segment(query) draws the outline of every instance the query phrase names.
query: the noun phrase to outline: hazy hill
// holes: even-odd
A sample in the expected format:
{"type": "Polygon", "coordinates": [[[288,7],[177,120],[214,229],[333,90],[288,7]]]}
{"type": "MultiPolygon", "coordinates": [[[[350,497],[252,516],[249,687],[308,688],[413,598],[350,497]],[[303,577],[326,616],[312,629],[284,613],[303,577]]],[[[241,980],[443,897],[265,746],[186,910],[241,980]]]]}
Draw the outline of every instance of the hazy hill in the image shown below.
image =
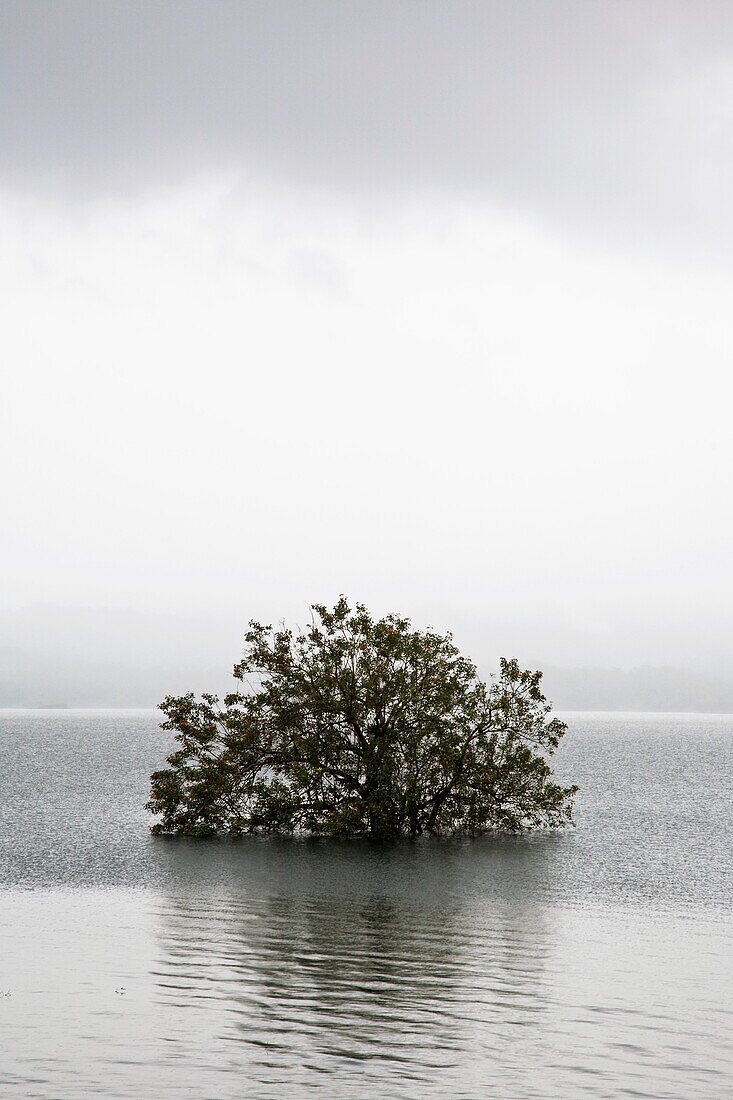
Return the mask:
{"type": "MultiPolygon", "coordinates": [[[[245,617],[156,616],[130,612],[40,607],[0,613],[0,707],[38,707],[54,705],[127,707],[156,705],[167,692],[214,690],[224,693],[234,685],[229,673],[240,652],[245,617]]],[[[684,668],[647,666],[624,669],[609,667],[572,667],[543,660],[534,647],[528,655],[516,654],[524,664],[545,669],[545,692],[559,710],[671,710],[733,712],[733,682],[684,668]]],[[[492,639],[485,652],[478,652],[475,641],[469,649],[487,675],[497,664],[496,639],[492,639]]]]}

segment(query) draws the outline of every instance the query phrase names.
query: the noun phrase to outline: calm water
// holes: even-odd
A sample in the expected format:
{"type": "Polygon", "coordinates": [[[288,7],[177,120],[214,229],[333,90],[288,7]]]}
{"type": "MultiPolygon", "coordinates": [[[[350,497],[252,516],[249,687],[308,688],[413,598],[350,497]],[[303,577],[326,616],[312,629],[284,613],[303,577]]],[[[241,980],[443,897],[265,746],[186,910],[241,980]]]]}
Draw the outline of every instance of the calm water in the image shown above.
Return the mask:
{"type": "Polygon", "coordinates": [[[733,1095],[733,961],[731,860],[733,716],[575,715],[558,759],[560,775],[581,784],[575,832],[559,835],[383,845],[313,841],[189,842],[150,838],[143,809],[149,776],[167,746],[154,712],[0,712],[0,994],[0,1051],[0,1091],[11,1098],[149,1100],[293,1097],[490,1097],[506,1099],[586,1097],[716,1098],[733,1095]]]}

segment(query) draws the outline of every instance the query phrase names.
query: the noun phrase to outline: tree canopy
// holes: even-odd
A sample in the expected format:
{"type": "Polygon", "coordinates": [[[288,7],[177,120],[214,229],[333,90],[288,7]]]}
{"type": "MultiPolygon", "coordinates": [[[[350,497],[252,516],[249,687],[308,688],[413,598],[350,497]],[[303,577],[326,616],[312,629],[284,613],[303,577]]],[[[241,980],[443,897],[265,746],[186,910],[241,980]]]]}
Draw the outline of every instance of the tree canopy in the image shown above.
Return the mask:
{"type": "Polygon", "coordinates": [[[174,733],[178,746],[168,758],[168,767],[152,773],[149,811],[158,818],[152,832],[191,835],[281,833],[388,838],[423,835],[477,835],[494,829],[517,830],[571,824],[574,787],[556,784],[548,761],[566,731],[565,724],[553,717],[541,689],[541,672],[522,670],[515,659],[501,659],[499,674],[486,685],[479,677],[475,665],[458,652],[451,635],[413,629],[410,619],[391,614],[376,621],[361,603],[352,608],[343,596],[332,609],[315,603],[309,627],[298,631],[250,622],[242,660],[233,670],[242,687],[220,701],[216,695],[167,697],[160,706],[166,717],[161,727],[174,733]]]}

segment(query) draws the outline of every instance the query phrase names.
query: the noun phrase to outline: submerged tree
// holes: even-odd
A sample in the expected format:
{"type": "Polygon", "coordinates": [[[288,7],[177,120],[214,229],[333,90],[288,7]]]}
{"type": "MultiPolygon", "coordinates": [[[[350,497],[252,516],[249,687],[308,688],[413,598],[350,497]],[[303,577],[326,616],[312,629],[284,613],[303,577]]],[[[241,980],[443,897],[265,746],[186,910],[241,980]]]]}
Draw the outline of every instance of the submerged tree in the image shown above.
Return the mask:
{"type": "Polygon", "coordinates": [[[149,811],[160,818],[151,831],[187,835],[303,832],[318,835],[380,837],[462,834],[475,835],[494,829],[518,830],[571,823],[574,788],[554,783],[548,760],[567,728],[561,721],[549,718],[550,707],[540,689],[541,673],[521,670],[516,660],[502,659],[498,676],[488,686],[480,680],[475,665],[460,654],[449,635],[413,630],[409,619],[391,615],[375,621],[361,603],[352,610],[343,596],[332,610],[316,603],[310,628],[297,632],[250,623],[243,660],[233,670],[243,688],[220,701],[214,695],[167,697],[160,706],[179,746],[168,758],[169,767],[153,773],[149,811]]]}

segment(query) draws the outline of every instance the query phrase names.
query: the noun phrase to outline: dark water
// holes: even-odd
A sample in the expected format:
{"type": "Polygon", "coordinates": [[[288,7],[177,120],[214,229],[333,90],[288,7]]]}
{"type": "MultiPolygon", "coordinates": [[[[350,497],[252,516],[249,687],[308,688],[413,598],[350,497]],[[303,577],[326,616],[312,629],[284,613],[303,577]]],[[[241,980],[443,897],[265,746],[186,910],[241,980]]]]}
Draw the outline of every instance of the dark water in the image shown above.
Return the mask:
{"type": "Polygon", "coordinates": [[[144,812],[148,776],[167,746],[153,712],[4,712],[0,712],[0,995],[0,1051],[0,1090],[10,1098],[255,1098],[321,1095],[328,1097],[580,1097],[721,1098],[733,1094],[731,813],[733,716],[574,715],[557,761],[562,777],[580,783],[576,831],[562,834],[384,845],[306,841],[189,842],[150,838],[144,812]]]}

